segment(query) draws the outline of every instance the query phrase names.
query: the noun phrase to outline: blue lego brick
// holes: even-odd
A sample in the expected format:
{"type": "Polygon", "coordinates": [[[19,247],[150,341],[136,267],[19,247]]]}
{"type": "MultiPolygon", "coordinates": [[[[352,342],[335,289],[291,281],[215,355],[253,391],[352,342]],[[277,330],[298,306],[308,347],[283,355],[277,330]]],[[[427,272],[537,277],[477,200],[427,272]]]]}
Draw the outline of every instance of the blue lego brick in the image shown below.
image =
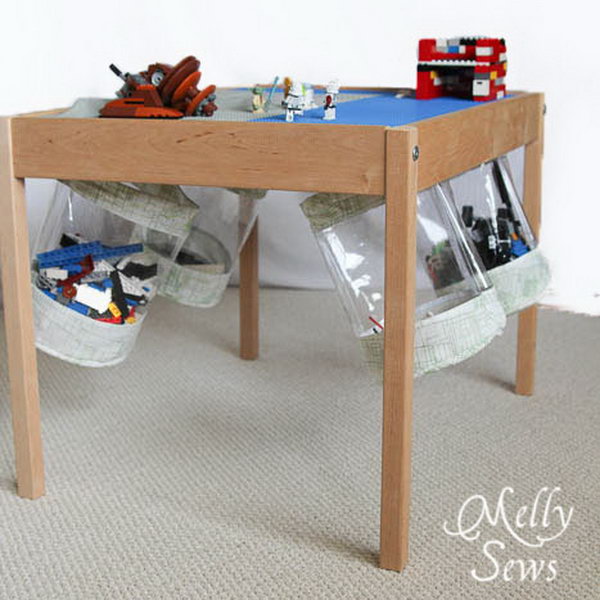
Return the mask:
{"type": "Polygon", "coordinates": [[[54,300],[56,300],[56,294],[53,293],[48,290],[44,289],[41,289],[42,292],[50,298],[54,300]]]}
{"type": "Polygon", "coordinates": [[[110,247],[102,246],[102,250],[98,252],[93,252],[92,255],[94,260],[98,260],[123,256],[130,254],[143,252],[143,244],[137,243],[138,244],[133,244],[114,247],[110,247]]]}
{"type": "Polygon", "coordinates": [[[448,46],[448,52],[451,53],[459,53],[460,51],[460,50],[459,46],[448,46]]]}
{"type": "Polygon", "coordinates": [[[83,269],[83,268],[80,264],[76,263],[74,264],[70,264],[60,265],[64,268],[68,270],[69,274],[74,274],[81,273],[83,269]]]}
{"type": "Polygon", "coordinates": [[[67,306],[66,304],[67,307],[79,313],[87,316],[90,308],[80,303],[75,301],[71,301],[67,306]]]}
{"type": "Polygon", "coordinates": [[[70,271],[76,272],[80,272],[81,268],[77,263],[83,259],[87,254],[91,255],[94,261],[105,259],[118,257],[141,252],[143,251],[143,244],[133,244],[114,247],[104,246],[98,241],[88,243],[75,245],[43,253],[37,254],[38,268],[46,268],[56,266],[63,266],[70,271]]]}
{"type": "Polygon", "coordinates": [[[87,255],[102,250],[102,244],[98,241],[66,247],[47,252],[37,254],[38,268],[44,268],[53,267],[75,263],[81,260],[87,255]]]}
{"type": "Polygon", "coordinates": [[[513,240],[511,244],[511,252],[514,257],[519,257],[529,252],[527,245],[520,239],[516,240],[513,240]]]}

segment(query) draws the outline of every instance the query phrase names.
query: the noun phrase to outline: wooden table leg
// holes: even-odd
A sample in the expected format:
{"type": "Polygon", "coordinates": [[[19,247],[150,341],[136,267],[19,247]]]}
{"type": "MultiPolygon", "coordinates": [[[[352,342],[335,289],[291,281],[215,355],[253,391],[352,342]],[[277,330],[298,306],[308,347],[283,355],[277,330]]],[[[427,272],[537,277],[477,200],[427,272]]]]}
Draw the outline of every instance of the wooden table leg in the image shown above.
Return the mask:
{"type": "Polygon", "coordinates": [[[257,218],[247,239],[240,253],[240,281],[239,285],[240,301],[240,358],[247,360],[254,360],[259,356],[259,273],[258,218],[257,218]]]}
{"type": "MultiPolygon", "coordinates": [[[[539,239],[541,215],[542,160],[543,156],[543,96],[540,95],[539,111],[540,115],[539,135],[537,139],[525,147],[524,170],[524,208],[534,235],[539,239]]],[[[529,395],[534,394],[537,330],[537,306],[534,305],[519,313],[517,351],[516,376],[516,394],[529,395]]]]}
{"type": "Polygon", "coordinates": [[[417,146],[417,130],[410,128],[393,128],[386,131],[386,214],[384,360],[381,504],[380,543],[380,567],[401,571],[408,559],[411,458],[414,333],[416,271],[416,227],[417,157],[413,153],[417,146]]]}
{"type": "Polygon", "coordinates": [[[8,354],[8,359],[18,495],[33,499],[44,495],[44,474],[39,401],[36,353],[34,339],[27,215],[26,210],[24,181],[14,177],[12,159],[11,124],[10,119],[0,119],[0,246],[2,270],[4,313],[8,354]]]}

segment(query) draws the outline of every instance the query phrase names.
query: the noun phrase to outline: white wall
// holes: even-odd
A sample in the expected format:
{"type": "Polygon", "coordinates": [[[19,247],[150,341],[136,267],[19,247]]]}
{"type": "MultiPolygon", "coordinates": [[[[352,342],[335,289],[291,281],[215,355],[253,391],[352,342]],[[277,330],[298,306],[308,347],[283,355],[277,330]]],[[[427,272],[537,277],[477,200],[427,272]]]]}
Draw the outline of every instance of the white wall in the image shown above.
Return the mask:
{"type": "MultiPolygon", "coordinates": [[[[521,0],[488,3],[471,0],[448,0],[367,2],[355,0],[285,2],[281,0],[212,2],[189,0],[177,2],[71,1],[31,2],[8,0],[2,8],[0,42],[3,72],[0,87],[0,115],[68,105],[78,96],[111,96],[120,83],[106,67],[113,61],[125,70],[138,70],[155,61],[175,62],[190,53],[202,59],[203,81],[224,85],[248,84],[287,74],[318,83],[337,75],[344,84],[415,85],[416,41],[421,37],[439,37],[482,33],[507,37],[509,62],[508,83],[510,88],[547,92],[546,142],[542,244],[554,270],[553,293],[549,301],[576,310],[600,313],[600,271],[596,260],[600,207],[595,178],[597,159],[599,79],[591,60],[597,56],[596,21],[592,3],[553,4],[521,0]]],[[[262,220],[263,272],[266,283],[323,285],[328,282],[319,255],[296,206],[300,195],[273,193],[264,207],[262,220]]],[[[32,186],[30,205],[33,225],[40,221],[37,217],[46,186],[32,186]]]]}

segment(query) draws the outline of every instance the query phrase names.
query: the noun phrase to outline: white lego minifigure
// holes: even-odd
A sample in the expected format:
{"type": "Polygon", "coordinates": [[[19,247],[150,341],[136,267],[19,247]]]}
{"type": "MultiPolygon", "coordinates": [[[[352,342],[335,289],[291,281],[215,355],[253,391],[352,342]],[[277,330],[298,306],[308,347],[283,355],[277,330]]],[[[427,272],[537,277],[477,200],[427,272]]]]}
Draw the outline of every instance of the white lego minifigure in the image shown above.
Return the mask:
{"type": "Polygon", "coordinates": [[[304,110],[307,110],[318,107],[315,101],[314,92],[314,88],[309,84],[303,84],[304,104],[304,110]]]}
{"type": "Polygon", "coordinates": [[[327,85],[326,89],[326,93],[324,103],[324,120],[335,120],[336,116],[336,104],[337,96],[339,92],[339,84],[338,80],[331,80],[327,85]]]}
{"type": "Polygon", "coordinates": [[[304,97],[301,83],[294,82],[288,94],[283,103],[286,109],[286,122],[293,122],[295,114],[302,115],[304,107],[304,97]]]}

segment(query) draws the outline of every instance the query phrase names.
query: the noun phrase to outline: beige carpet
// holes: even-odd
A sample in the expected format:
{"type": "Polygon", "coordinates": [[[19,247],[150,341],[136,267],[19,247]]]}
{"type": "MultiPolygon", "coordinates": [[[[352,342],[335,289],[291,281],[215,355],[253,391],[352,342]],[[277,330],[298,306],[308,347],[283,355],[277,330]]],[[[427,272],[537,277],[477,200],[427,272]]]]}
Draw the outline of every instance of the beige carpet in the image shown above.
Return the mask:
{"type": "MultiPolygon", "coordinates": [[[[14,496],[13,460],[5,372],[0,378],[0,599],[190,598],[461,599],[469,598],[584,599],[600,597],[600,411],[600,319],[541,311],[538,392],[531,400],[512,395],[515,334],[513,320],[504,336],[466,364],[420,379],[416,386],[411,553],[410,566],[401,574],[377,569],[378,536],[380,393],[361,366],[361,357],[332,292],[264,291],[263,296],[263,353],[255,364],[237,360],[237,295],[231,289],[220,308],[198,312],[158,300],[153,307],[134,356],[125,365],[99,370],[78,368],[39,354],[48,486],[46,497],[33,503],[14,496]],[[516,489],[508,511],[531,504],[539,488],[561,486],[556,502],[575,509],[565,534],[537,550],[512,541],[504,527],[484,525],[479,539],[471,543],[445,534],[442,523],[455,519],[462,502],[475,493],[484,495],[493,506],[505,485],[516,489]],[[506,549],[495,546],[492,553],[503,566],[512,559],[556,560],[557,578],[546,583],[550,571],[546,565],[539,581],[479,583],[469,573],[492,574],[495,565],[482,553],[483,542],[493,539],[506,543],[506,549]]],[[[529,539],[545,530],[520,530],[529,539]]]]}

